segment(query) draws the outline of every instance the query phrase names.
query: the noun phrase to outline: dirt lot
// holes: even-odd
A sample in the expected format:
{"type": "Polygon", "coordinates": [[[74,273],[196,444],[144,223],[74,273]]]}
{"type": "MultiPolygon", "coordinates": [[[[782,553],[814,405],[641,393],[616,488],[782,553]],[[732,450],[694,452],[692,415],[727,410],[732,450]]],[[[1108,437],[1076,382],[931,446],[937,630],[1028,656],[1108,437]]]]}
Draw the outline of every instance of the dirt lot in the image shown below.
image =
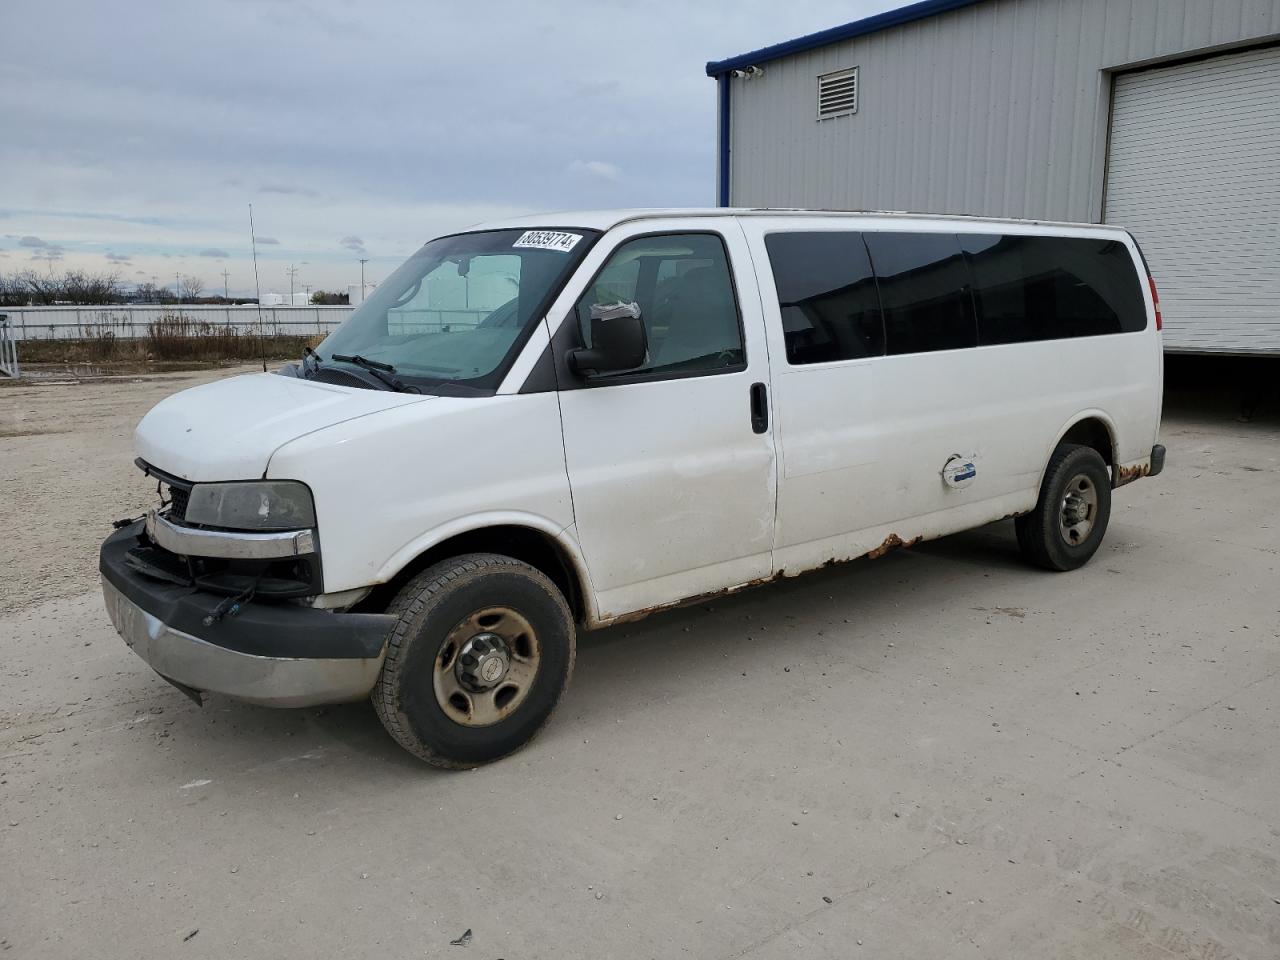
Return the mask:
{"type": "Polygon", "coordinates": [[[135,513],[151,496],[130,463],[129,436],[138,417],[162,395],[208,378],[209,373],[0,389],[0,955],[7,957],[756,957],[1276,958],[1280,944],[1280,421],[1239,424],[1226,412],[1175,411],[1166,416],[1167,473],[1118,491],[1108,540],[1088,568],[1062,576],[1020,564],[1006,523],[583,638],[574,685],[554,723],[531,748],[493,767],[456,775],[423,769],[386,738],[368,706],[280,712],[212,698],[203,711],[154,676],[114,636],[95,591],[96,546],[113,519],[135,513]],[[468,948],[448,945],[470,928],[468,948]]]}

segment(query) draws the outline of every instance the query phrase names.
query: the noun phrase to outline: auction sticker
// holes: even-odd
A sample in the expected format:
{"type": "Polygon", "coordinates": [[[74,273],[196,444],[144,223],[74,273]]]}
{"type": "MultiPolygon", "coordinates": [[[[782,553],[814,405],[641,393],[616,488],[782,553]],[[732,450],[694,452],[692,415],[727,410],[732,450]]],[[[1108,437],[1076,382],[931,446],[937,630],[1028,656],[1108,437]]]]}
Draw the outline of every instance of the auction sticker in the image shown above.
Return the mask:
{"type": "Polygon", "coordinates": [[[581,239],[581,235],[571,233],[543,230],[527,230],[513,244],[513,248],[529,248],[553,250],[560,252],[569,252],[581,239]]]}

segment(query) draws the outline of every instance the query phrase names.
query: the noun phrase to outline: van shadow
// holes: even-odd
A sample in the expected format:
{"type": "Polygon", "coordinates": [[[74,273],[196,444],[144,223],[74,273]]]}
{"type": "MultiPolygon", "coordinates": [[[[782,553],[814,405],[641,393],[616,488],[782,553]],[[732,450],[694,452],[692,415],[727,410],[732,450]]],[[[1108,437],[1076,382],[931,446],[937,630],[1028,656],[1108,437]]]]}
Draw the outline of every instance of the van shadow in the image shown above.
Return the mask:
{"type": "MultiPolygon", "coordinates": [[[[784,646],[829,623],[848,654],[856,655],[889,620],[898,622],[934,590],[957,577],[1039,576],[1019,559],[1011,524],[1006,521],[890,553],[876,560],[859,559],[728,595],[653,614],[639,622],[579,634],[577,675],[557,715],[538,741],[552,743],[565,737],[578,737],[595,725],[612,721],[622,710],[645,709],[654,685],[666,664],[679,662],[678,696],[724,678],[726,656],[738,672],[772,668],[779,656],[802,656],[804,651],[784,646]]],[[[280,756],[304,747],[320,751],[327,763],[311,769],[328,777],[367,776],[374,765],[379,775],[406,780],[447,773],[425,765],[398,746],[385,731],[369,703],[281,711],[210,696],[204,711],[191,711],[183,733],[232,754],[237,763],[281,763],[280,756]]]]}

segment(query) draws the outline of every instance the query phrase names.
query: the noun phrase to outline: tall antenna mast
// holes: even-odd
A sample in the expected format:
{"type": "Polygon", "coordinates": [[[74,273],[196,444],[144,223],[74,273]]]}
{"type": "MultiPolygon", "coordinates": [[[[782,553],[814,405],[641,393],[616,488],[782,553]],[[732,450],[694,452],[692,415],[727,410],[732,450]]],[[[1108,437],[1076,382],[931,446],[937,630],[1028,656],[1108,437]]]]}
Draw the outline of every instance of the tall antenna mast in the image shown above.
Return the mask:
{"type": "Polygon", "coordinates": [[[229,272],[225,268],[222,272],[224,279],[224,300],[229,300],[228,287],[228,282],[229,272]]]}
{"type": "Polygon", "coordinates": [[[263,373],[267,372],[264,323],[262,315],[261,295],[256,252],[256,238],[253,219],[252,204],[248,203],[251,233],[251,243],[253,256],[255,283],[255,288],[259,326],[259,334],[261,358],[263,373]]]}

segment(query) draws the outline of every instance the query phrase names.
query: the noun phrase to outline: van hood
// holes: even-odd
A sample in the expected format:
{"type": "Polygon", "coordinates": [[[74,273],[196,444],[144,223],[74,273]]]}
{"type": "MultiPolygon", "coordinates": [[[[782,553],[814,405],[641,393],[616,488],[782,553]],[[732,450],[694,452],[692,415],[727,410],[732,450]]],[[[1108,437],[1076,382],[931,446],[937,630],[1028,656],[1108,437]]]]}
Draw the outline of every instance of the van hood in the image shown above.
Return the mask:
{"type": "Polygon", "coordinates": [[[135,433],[135,453],[152,466],[180,478],[195,482],[244,480],[263,477],[272,453],[284,444],[314,431],[379,412],[433,399],[433,396],[344,387],[274,374],[260,373],[229,378],[182,391],[160,402],[142,419],[135,433]]]}

